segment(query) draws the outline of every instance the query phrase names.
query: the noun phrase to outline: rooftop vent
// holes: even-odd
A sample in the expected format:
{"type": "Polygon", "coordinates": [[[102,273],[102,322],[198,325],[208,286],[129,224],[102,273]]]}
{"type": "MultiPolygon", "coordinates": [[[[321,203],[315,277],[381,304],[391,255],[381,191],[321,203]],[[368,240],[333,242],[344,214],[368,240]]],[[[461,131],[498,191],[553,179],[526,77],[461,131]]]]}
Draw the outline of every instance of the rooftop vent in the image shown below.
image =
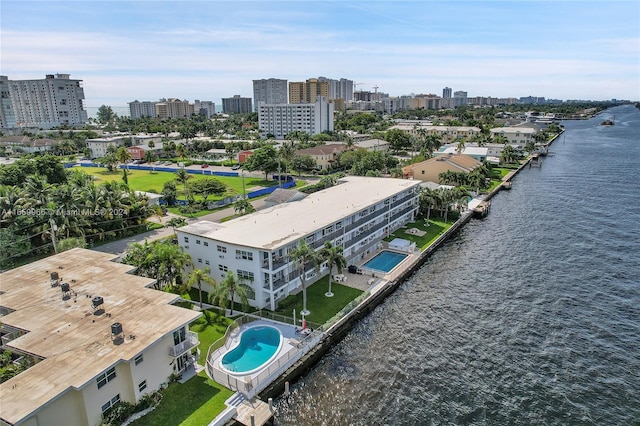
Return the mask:
{"type": "Polygon", "coordinates": [[[61,284],[61,291],[64,293],[70,292],[70,284],[65,282],[61,284]]]}
{"type": "Polygon", "coordinates": [[[123,328],[121,323],[117,322],[111,325],[111,333],[114,337],[119,335],[123,333],[123,328]]]}
{"type": "Polygon", "coordinates": [[[50,276],[52,281],[57,281],[59,279],[59,275],[58,272],[54,271],[55,272],[51,272],[50,276]]]}
{"type": "Polygon", "coordinates": [[[92,306],[94,309],[100,306],[104,303],[103,297],[97,296],[96,296],[92,298],[92,306]]]}

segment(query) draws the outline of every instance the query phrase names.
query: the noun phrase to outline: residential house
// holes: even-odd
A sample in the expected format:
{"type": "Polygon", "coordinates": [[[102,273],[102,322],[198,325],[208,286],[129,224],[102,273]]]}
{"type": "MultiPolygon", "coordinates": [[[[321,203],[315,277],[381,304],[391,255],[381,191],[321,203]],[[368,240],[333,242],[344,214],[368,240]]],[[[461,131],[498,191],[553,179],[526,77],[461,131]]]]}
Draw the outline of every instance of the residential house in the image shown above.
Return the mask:
{"type": "Polygon", "coordinates": [[[441,183],[439,176],[441,173],[449,171],[469,173],[476,168],[482,166],[481,162],[470,156],[463,154],[447,154],[434,157],[419,163],[408,165],[402,169],[403,175],[406,178],[427,182],[441,183]]]}
{"type": "Polygon", "coordinates": [[[313,147],[296,150],[296,155],[308,155],[312,157],[315,163],[316,170],[328,170],[336,162],[340,153],[346,149],[343,144],[325,144],[313,147]]]}

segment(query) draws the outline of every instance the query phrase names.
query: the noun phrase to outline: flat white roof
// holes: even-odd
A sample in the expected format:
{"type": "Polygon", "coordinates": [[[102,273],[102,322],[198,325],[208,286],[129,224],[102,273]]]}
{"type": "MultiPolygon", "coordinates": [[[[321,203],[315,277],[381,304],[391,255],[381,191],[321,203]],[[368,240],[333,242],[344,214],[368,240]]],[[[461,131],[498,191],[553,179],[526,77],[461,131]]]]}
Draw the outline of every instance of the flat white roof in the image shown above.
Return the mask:
{"type": "MultiPolygon", "coordinates": [[[[465,147],[460,153],[467,155],[471,155],[486,156],[488,153],[488,147],[465,147]]],[[[446,154],[453,153],[453,154],[457,153],[457,147],[453,146],[450,146],[441,151],[434,153],[435,154],[446,154]]]]}
{"type": "Polygon", "coordinates": [[[338,185],[309,195],[300,201],[276,205],[224,223],[217,223],[202,221],[179,228],[177,232],[190,234],[236,245],[271,250],[288,244],[340,220],[411,187],[420,185],[421,181],[390,178],[362,177],[349,176],[342,179],[338,185]]]}
{"type": "Polygon", "coordinates": [[[70,388],[80,389],[99,374],[119,362],[130,360],[164,336],[198,318],[201,313],[168,304],[177,299],[176,295],[147,288],[154,280],[129,274],[133,266],[113,262],[114,255],[76,248],[0,274],[0,306],[12,311],[2,317],[2,324],[28,332],[7,344],[17,350],[36,355],[44,359],[20,374],[0,384],[0,418],[12,424],[19,422],[70,388]],[[50,272],[58,272],[62,282],[68,283],[73,292],[68,300],[63,300],[61,286],[51,287],[50,272]],[[122,324],[125,340],[120,344],[114,344],[111,337],[111,325],[117,322],[122,324]],[[95,295],[104,299],[104,312],[98,315],[93,312],[92,299],[95,295]]]}

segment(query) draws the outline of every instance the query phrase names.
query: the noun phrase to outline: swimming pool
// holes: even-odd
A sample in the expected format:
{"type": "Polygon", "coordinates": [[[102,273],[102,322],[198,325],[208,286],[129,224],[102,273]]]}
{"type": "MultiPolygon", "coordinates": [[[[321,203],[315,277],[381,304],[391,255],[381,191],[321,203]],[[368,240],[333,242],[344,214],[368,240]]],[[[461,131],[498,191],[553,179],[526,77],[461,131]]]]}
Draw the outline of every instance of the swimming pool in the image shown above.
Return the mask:
{"type": "Polygon", "coordinates": [[[399,253],[385,250],[381,252],[373,258],[366,262],[364,266],[366,268],[381,271],[386,273],[390,271],[394,268],[408,256],[405,254],[399,253]]]}
{"type": "Polygon", "coordinates": [[[222,367],[231,373],[251,374],[273,359],[278,352],[282,340],[280,331],[274,327],[264,326],[250,327],[241,333],[239,344],[223,356],[220,362],[222,367]]]}

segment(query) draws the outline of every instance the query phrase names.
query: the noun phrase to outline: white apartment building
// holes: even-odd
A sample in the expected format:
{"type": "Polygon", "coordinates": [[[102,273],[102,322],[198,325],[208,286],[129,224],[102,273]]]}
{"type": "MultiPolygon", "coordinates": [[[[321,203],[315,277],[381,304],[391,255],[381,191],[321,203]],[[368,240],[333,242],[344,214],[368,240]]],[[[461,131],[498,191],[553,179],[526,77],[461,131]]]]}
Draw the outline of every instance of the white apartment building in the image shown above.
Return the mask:
{"type": "Polygon", "coordinates": [[[327,131],[333,131],[334,127],[334,104],[328,102],[325,97],[317,96],[315,103],[293,104],[282,104],[260,105],[258,113],[260,134],[263,138],[268,134],[273,134],[276,139],[283,139],[289,133],[295,130],[306,132],[310,135],[314,135],[327,131]]]}
{"type": "Polygon", "coordinates": [[[170,304],[177,300],[177,295],[151,289],[154,280],[132,275],[133,267],[115,262],[111,254],[76,248],[3,273],[0,282],[0,307],[2,342],[5,349],[36,361],[30,368],[0,384],[0,425],[37,425],[94,426],[100,424],[103,412],[119,401],[138,402],[142,396],[161,387],[172,373],[180,373],[193,368],[196,357],[193,353],[199,344],[197,334],[188,330],[188,325],[202,314],[170,304]]]}
{"type": "Polygon", "coordinates": [[[91,159],[100,158],[105,156],[110,145],[117,148],[125,145],[124,137],[116,136],[112,137],[96,138],[86,140],[87,148],[91,151],[90,157],[91,159]]]}
{"type": "MultiPolygon", "coordinates": [[[[57,126],[66,125],[70,126],[83,125],[87,122],[87,112],[84,106],[84,92],[81,84],[83,80],[70,79],[70,74],[46,75],[45,79],[32,80],[8,80],[8,95],[11,100],[11,105],[15,119],[15,125],[26,128],[31,127],[50,129],[57,126]]],[[[8,112],[3,102],[3,114],[8,112]]],[[[13,124],[7,120],[7,125],[13,124]]]]}
{"type": "Polygon", "coordinates": [[[9,85],[9,81],[7,76],[0,76],[0,129],[16,128],[17,126],[15,115],[12,104],[11,99],[9,85]]]}
{"type": "Polygon", "coordinates": [[[155,116],[161,119],[176,118],[184,118],[182,117],[190,118],[194,113],[194,105],[190,104],[188,100],[183,100],[172,98],[160,101],[155,104],[155,116]]]}
{"type": "Polygon", "coordinates": [[[259,106],[265,104],[286,104],[288,101],[288,84],[286,79],[269,78],[267,79],[253,80],[253,93],[254,111],[259,112],[259,106]]]}
{"type": "Polygon", "coordinates": [[[140,101],[136,100],[132,102],[129,102],[130,116],[133,119],[139,119],[145,117],[153,118],[156,117],[156,111],[155,106],[157,102],[151,101],[140,101]]]}
{"type": "Polygon", "coordinates": [[[536,130],[534,128],[526,127],[501,127],[497,128],[492,128],[490,131],[493,138],[499,135],[503,136],[507,141],[507,143],[515,145],[519,145],[523,147],[529,142],[535,140],[534,135],[536,134],[536,130]]]}
{"type": "Polygon", "coordinates": [[[215,103],[211,101],[203,101],[196,99],[194,102],[194,114],[200,114],[206,117],[206,118],[210,118],[214,117],[216,113],[215,108],[215,103]]]}
{"type": "MultiPolygon", "coordinates": [[[[318,251],[328,240],[337,246],[341,246],[348,265],[357,265],[368,255],[376,251],[380,241],[402,225],[415,219],[419,206],[419,191],[420,181],[386,178],[360,177],[349,176],[341,179],[337,185],[309,195],[302,200],[280,204],[222,223],[202,221],[177,229],[178,242],[192,258],[196,268],[210,267],[212,277],[219,283],[230,270],[247,284],[249,304],[259,309],[263,308],[276,309],[277,302],[300,289],[301,285],[299,270],[287,255],[302,239],[318,251]]],[[[322,265],[318,274],[310,264],[305,273],[305,283],[309,285],[328,272],[328,266],[322,265]]]]}

